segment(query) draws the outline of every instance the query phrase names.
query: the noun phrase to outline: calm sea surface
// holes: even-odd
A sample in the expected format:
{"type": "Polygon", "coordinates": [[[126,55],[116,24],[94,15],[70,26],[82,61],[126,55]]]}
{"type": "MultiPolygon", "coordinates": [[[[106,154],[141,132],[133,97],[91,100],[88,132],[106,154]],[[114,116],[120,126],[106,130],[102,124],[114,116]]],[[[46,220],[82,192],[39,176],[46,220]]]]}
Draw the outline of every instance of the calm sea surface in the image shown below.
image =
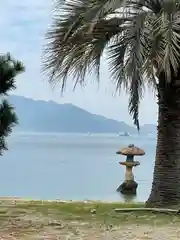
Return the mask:
{"type": "Polygon", "coordinates": [[[134,169],[135,180],[139,183],[136,201],[143,201],[147,199],[151,189],[152,178],[155,154],[155,146],[156,142],[155,138],[135,137],[121,137],[114,135],[97,135],[59,134],[17,133],[11,136],[8,140],[9,151],[5,152],[0,161],[0,196],[13,196],[37,199],[43,199],[84,200],[88,199],[95,200],[102,200],[123,201],[124,199],[121,195],[116,192],[116,188],[121,184],[124,179],[125,167],[119,165],[119,161],[125,160],[125,157],[116,155],[116,151],[120,148],[132,143],[142,148],[146,151],[146,155],[142,157],[135,158],[142,164],[134,169]]]}

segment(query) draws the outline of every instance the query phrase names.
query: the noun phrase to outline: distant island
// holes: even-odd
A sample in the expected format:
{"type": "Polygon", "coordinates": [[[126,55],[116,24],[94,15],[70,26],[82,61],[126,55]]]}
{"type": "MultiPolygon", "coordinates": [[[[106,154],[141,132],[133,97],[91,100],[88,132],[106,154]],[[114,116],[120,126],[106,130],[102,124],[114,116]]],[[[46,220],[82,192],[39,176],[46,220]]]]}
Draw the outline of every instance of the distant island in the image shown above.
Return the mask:
{"type": "MultiPolygon", "coordinates": [[[[15,108],[17,114],[19,119],[19,124],[16,128],[17,131],[49,132],[70,133],[122,133],[124,132],[132,134],[137,134],[136,128],[129,125],[124,122],[120,122],[112,119],[109,119],[99,115],[93,114],[76,106],[72,104],[60,104],[50,101],[35,100],[21,96],[11,95],[8,98],[15,108]]],[[[152,124],[148,125],[141,126],[141,134],[148,134],[149,132],[156,133],[156,126],[152,124]]]]}

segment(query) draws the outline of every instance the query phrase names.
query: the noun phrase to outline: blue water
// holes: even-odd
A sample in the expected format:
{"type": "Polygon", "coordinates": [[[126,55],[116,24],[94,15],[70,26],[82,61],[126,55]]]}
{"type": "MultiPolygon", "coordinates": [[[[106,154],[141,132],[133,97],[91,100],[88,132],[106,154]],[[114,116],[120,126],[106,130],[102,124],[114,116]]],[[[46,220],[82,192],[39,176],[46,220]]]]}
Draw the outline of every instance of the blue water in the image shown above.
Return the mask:
{"type": "Polygon", "coordinates": [[[117,163],[125,159],[125,157],[116,155],[116,151],[120,148],[132,143],[145,150],[147,155],[135,158],[142,164],[134,169],[135,180],[139,183],[136,201],[143,201],[147,199],[151,189],[152,178],[155,154],[155,146],[156,142],[154,138],[136,137],[121,137],[114,135],[95,135],[61,134],[15,133],[8,140],[9,151],[5,152],[0,161],[0,196],[12,196],[39,199],[86,200],[84,199],[99,200],[123,201],[123,197],[116,192],[116,188],[121,184],[124,179],[125,168],[117,163]]]}

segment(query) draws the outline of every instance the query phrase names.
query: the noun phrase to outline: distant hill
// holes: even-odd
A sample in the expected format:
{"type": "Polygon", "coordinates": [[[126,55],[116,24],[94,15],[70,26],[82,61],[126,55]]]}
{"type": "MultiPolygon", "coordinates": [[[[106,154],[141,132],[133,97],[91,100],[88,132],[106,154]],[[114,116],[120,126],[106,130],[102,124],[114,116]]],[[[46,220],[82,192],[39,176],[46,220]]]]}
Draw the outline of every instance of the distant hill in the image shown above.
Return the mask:
{"type": "Polygon", "coordinates": [[[141,126],[141,132],[144,134],[152,133],[155,134],[157,133],[157,126],[154,124],[143,124],[145,125],[141,126]]]}
{"type": "Polygon", "coordinates": [[[59,104],[52,101],[46,101],[38,100],[38,101],[20,96],[12,95],[8,97],[10,102],[15,106],[17,115],[19,119],[19,124],[16,129],[22,131],[50,132],[79,133],[85,133],[89,132],[94,133],[107,133],[128,132],[132,134],[137,133],[137,131],[135,127],[130,126],[124,122],[119,122],[115,120],[106,118],[102,116],[93,114],[78,107],[72,104],[59,104]]]}

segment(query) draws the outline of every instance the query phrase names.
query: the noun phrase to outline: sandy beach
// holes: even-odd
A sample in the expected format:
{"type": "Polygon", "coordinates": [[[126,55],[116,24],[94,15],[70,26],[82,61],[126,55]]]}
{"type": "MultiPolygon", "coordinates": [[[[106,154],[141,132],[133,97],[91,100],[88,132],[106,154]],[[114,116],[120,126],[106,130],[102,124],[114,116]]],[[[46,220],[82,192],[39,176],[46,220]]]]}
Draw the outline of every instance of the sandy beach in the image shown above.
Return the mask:
{"type": "Polygon", "coordinates": [[[113,208],[120,207],[137,207],[143,204],[130,204],[84,201],[86,202],[63,201],[57,200],[60,202],[50,201],[32,201],[16,198],[0,198],[0,222],[1,226],[0,231],[0,239],[8,240],[9,239],[30,240],[46,239],[53,240],[58,239],[65,240],[70,239],[74,240],[78,239],[91,240],[102,239],[113,240],[117,239],[126,240],[141,240],[150,239],[157,240],[161,239],[166,240],[175,240],[180,238],[180,219],[179,215],[156,214],[147,212],[141,212],[115,213],[113,208]]]}

